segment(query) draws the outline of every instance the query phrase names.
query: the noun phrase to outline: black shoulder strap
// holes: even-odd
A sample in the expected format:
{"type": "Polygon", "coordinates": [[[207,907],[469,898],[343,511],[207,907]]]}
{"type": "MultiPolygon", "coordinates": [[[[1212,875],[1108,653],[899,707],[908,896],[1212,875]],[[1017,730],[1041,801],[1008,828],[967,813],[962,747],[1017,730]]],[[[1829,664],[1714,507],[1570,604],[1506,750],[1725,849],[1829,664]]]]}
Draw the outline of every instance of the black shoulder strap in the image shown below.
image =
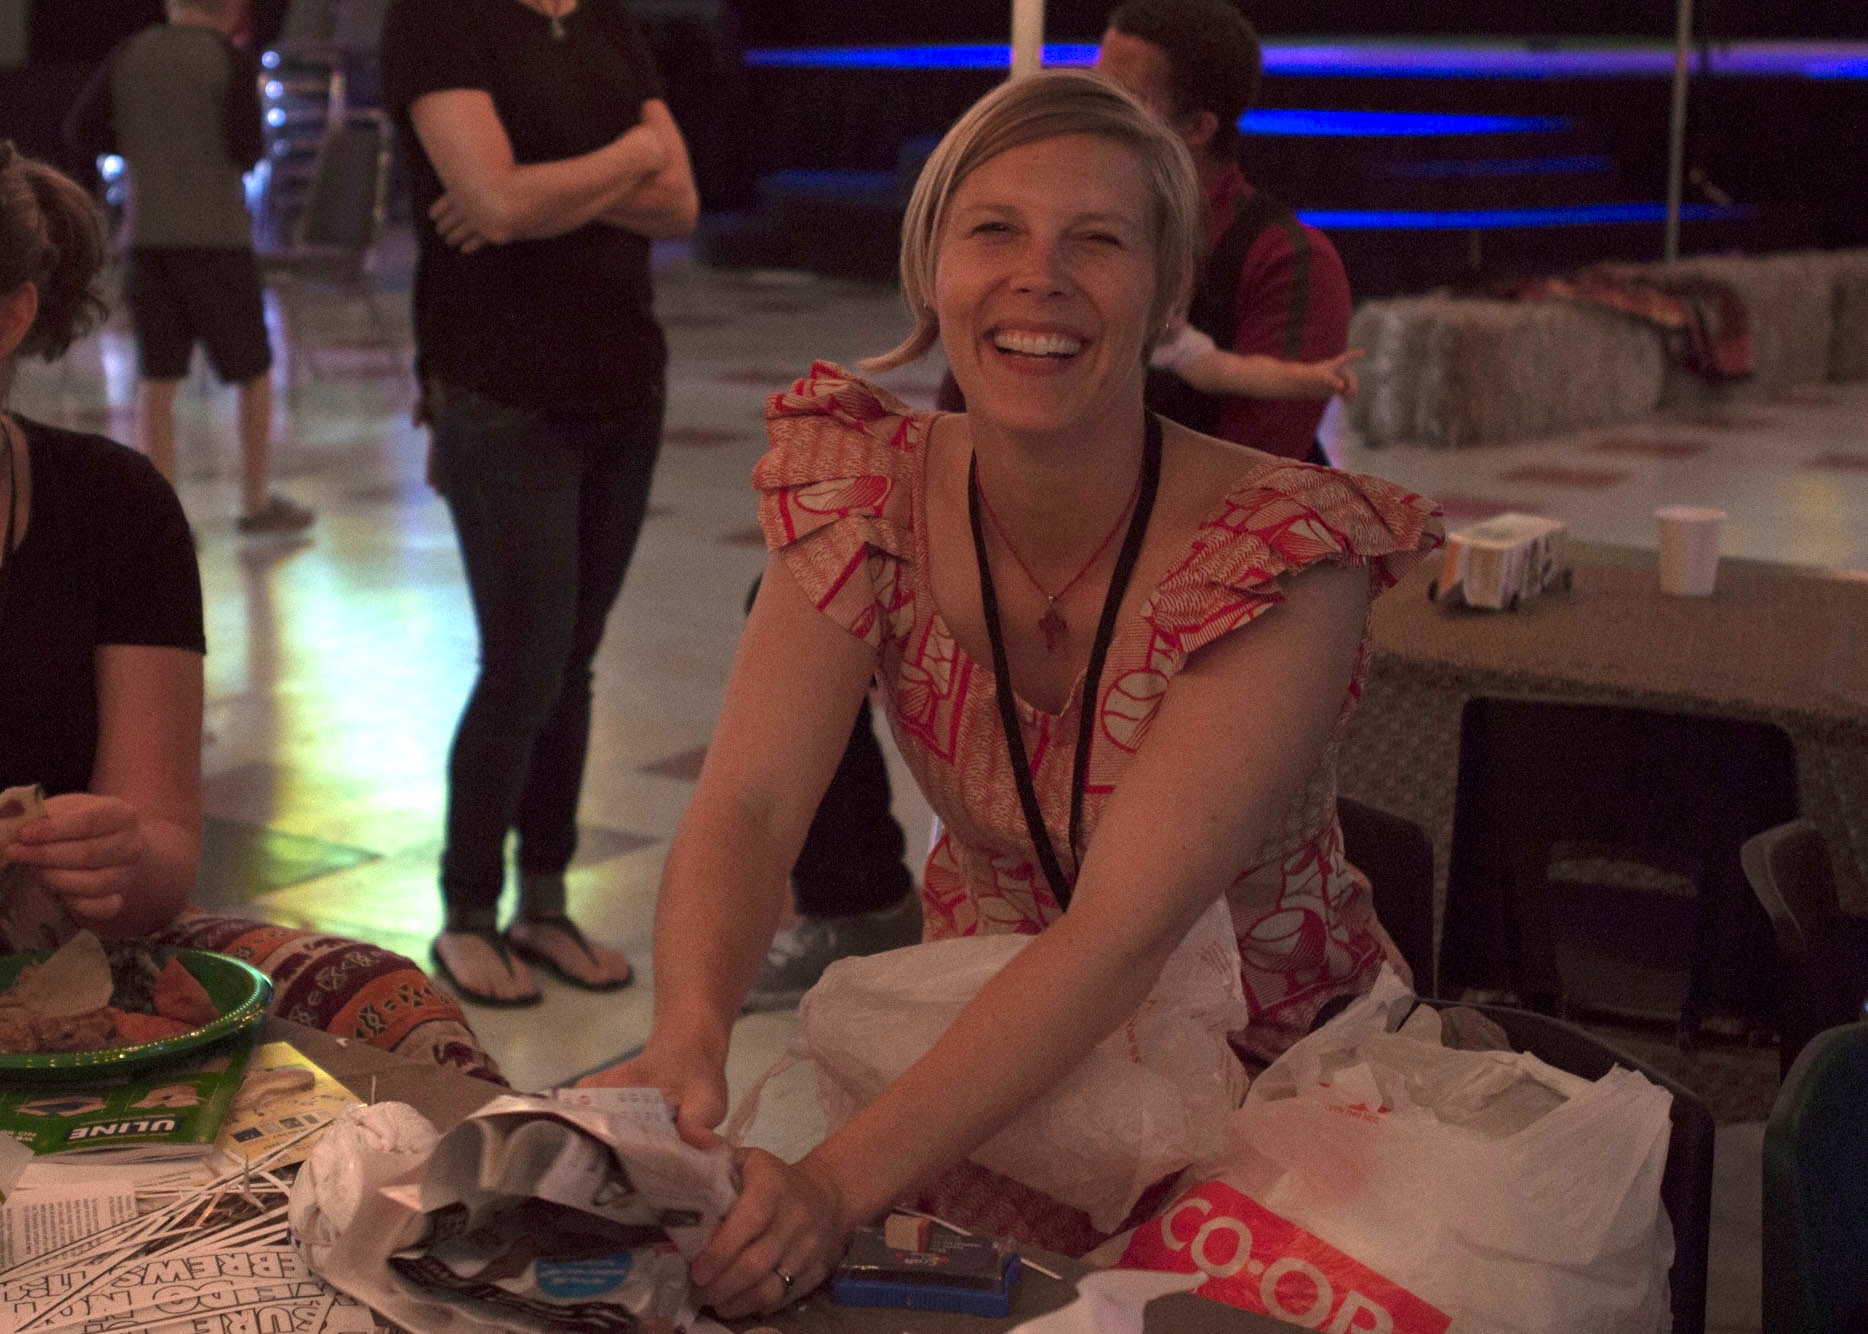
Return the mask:
{"type": "Polygon", "coordinates": [[[1203,267],[1202,280],[1190,321],[1214,338],[1222,348],[1230,347],[1237,324],[1237,297],[1239,277],[1246,258],[1257,238],[1270,227],[1295,225],[1295,214],[1287,203],[1261,190],[1254,190],[1219,239],[1203,267]]]}

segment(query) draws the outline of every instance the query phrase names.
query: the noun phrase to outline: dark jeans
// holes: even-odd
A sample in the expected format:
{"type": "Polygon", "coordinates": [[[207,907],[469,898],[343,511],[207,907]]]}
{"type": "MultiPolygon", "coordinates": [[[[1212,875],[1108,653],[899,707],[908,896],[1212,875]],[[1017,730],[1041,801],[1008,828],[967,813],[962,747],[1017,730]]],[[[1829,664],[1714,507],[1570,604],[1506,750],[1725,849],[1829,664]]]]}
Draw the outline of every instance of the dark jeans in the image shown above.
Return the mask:
{"type": "MultiPolygon", "coordinates": [[[[892,814],[890,781],[884,756],[876,736],[870,702],[862,701],[848,744],[811,824],[791,874],[797,912],[812,917],[848,916],[892,908],[914,889],[913,878],[904,860],[907,845],[904,832],[892,814]]],[[[748,606],[759,587],[755,580],[748,606]]]]}
{"type": "Polygon", "coordinates": [[[480,636],[480,672],[458,727],[449,759],[449,792],[441,880],[450,926],[491,925],[504,878],[504,847],[508,829],[516,829],[521,872],[563,872],[576,846],[576,816],[587,747],[591,708],[591,664],[641,531],[660,442],[663,408],[661,395],[627,411],[598,418],[546,415],[514,409],[448,386],[429,385],[425,402],[435,437],[434,478],[453,515],[480,636]]]}

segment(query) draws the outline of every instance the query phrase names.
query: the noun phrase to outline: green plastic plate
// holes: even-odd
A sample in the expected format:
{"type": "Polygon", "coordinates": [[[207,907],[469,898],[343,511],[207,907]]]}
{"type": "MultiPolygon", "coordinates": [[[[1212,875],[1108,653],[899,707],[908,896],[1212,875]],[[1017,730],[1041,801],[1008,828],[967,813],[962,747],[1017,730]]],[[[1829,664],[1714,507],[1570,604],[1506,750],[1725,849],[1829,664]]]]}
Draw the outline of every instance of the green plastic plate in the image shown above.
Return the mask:
{"type": "MultiPolygon", "coordinates": [[[[0,1053],[0,1078],[12,1082],[42,1079],[48,1075],[81,1071],[103,1074],[128,1073],[173,1059],[262,1023],[274,992],[270,978],[242,960],[206,951],[182,949],[175,952],[185,968],[200,982],[219,1013],[217,1018],[191,1031],[165,1039],[91,1051],[60,1053],[0,1053]]],[[[48,951],[0,957],[0,990],[9,987],[25,964],[48,957],[48,951]]]]}

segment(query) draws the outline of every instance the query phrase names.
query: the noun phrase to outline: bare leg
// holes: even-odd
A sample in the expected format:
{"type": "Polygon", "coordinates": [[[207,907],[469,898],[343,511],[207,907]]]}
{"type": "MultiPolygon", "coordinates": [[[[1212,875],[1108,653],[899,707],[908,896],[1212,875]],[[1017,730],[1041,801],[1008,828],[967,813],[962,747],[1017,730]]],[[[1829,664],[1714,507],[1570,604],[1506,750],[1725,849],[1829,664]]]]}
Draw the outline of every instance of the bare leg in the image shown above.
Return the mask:
{"type": "Polygon", "coordinates": [[[173,486],[176,480],[176,452],[174,402],[181,380],[141,378],[138,383],[138,419],[142,450],[163,477],[173,486]]]}
{"type": "Polygon", "coordinates": [[[239,384],[237,392],[242,476],[242,513],[253,516],[266,508],[268,497],[269,461],[273,406],[273,392],[269,373],[262,373],[239,384]]]}

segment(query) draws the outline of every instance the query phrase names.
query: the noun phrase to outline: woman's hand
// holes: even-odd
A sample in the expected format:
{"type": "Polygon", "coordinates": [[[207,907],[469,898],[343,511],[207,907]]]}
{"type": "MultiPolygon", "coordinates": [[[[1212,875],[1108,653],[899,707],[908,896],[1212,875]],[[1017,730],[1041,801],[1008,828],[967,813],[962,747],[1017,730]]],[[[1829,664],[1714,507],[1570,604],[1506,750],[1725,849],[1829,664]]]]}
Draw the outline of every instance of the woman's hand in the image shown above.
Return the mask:
{"type": "Polygon", "coordinates": [[[739,1199],[689,1269],[699,1300],[725,1319],[774,1311],[811,1292],[828,1278],[842,1255],[856,1222],[834,1180],[808,1157],[795,1166],[759,1149],[742,1149],[736,1155],[743,1183],[739,1199]]]}
{"type": "Polygon", "coordinates": [[[34,868],[43,887],[61,897],[75,916],[92,921],[106,921],[121,912],[125,895],[132,890],[148,843],[138,809],[118,797],[69,792],[45,800],[45,816],[22,827],[4,851],[6,861],[34,868]]]}
{"type": "Polygon", "coordinates": [[[579,1087],[657,1087],[675,1108],[677,1129],[684,1141],[699,1148],[712,1148],[723,1142],[715,1130],[727,1114],[727,1089],[723,1060],[713,1058],[695,1046],[657,1048],[653,1039],[640,1056],[581,1078],[579,1087]]]}
{"type": "Polygon", "coordinates": [[[441,239],[448,245],[466,254],[472,254],[490,243],[472,223],[460,201],[450,192],[444,192],[430,208],[429,215],[434,222],[441,239]]]}

